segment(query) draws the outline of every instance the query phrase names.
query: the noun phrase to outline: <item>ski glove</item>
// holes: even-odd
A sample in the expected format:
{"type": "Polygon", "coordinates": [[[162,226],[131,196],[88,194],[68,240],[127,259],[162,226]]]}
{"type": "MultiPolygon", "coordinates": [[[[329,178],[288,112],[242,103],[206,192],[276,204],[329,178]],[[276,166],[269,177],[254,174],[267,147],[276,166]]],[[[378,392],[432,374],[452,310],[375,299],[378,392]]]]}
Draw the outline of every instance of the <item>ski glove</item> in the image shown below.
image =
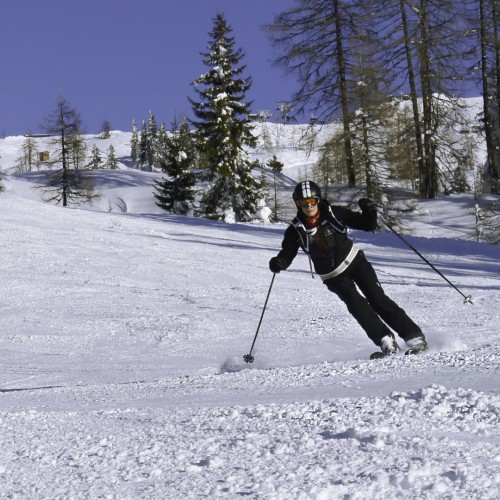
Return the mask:
{"type": "Polygon", "coordinates": [[[279,259],[277,258],[279,257],[274,257],[270,259],[269,264],[269,269],[274,273],[278,273],[283,270],[284,270],[284,268],[279,259]]]}
{"type": "Polygon", "coordinates": [[[376,204],[371,200],[367,198],[363,198],[359,199],[358,204],[364,214],[365,213],[371,216],[376,215],[377,211],[376,204]]]}

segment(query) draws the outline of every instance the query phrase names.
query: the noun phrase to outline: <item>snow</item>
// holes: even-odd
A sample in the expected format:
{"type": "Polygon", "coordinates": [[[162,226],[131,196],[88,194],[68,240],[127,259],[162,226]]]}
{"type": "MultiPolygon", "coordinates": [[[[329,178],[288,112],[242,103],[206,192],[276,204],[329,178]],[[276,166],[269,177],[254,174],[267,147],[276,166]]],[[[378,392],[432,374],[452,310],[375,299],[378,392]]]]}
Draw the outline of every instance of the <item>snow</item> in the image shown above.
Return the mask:
{"type": "MultiPolygon", "coordinates": [[[[150,188],[159,174],[127,169],[129,133],[114,132],[109,140],[94,139],[103,152],[113,143],[121,170],[96,172],[96,181],[104,196],[93,207],[65,209],[44,204],[32,186],[41,173],[15,174],[13,168],[22,137],[0,140],[1,179],[6,190],[0,194],[0,268],[3,276],[0,292],[0,485],[1,497],[40,499],[234,498],[303,499],[499,498],[500,494],[500,430],[499,247],[467,240],[473,234],[470,195],[456,195],[420,203],[419,209],[407,217],[408,240],[473,301],[472,306],[390,232],[351,233],[375,267],[385,289],[426,332],[431,347],[425,355],[368,361],[375,348],[336,298],[316,279],[311,279],[306,258],[299,254],[290,270],[276,276],[254,350],[255,363],[245,364],[242,357],[249,352],[271,280],[267,262],[279,249],[285,224],[229,224],[162,213],[155,207],[150,188]]],[[[299,165],[305,168],[309,157],[287,145],[286,130],[297,130],[283,127],[281,158],[287,158],[288,188],[299,165]]]]}

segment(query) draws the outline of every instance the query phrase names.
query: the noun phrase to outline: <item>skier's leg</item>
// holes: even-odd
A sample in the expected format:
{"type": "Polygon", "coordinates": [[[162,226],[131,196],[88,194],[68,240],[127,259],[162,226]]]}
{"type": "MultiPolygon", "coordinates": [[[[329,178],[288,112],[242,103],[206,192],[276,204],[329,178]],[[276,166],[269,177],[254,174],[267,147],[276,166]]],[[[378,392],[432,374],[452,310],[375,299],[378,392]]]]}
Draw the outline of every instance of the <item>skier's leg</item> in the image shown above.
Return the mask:
{"type": "Polygon", "coordinates": [[[380,346],[382,338],[388,335],[393,337],[393,334],[376,313],[370,305],[366,298],[360,294],[351,278],[347,276],[343,275],[324,281],[329,290],[337,295],[346,305],[348,310],[364,330],[368,336],[376,345],[380,346]]]}
{"type": "Polygon", "coordinates": [[[421,329],[407,314],[402,308],[386,295],[377,277],[375,270],[365,257],[363,252],[359,252],[358,256],[348,270],[350,275],[377,314],[403,339],[407,341],[416,337],[424,337],[421,329]]]}

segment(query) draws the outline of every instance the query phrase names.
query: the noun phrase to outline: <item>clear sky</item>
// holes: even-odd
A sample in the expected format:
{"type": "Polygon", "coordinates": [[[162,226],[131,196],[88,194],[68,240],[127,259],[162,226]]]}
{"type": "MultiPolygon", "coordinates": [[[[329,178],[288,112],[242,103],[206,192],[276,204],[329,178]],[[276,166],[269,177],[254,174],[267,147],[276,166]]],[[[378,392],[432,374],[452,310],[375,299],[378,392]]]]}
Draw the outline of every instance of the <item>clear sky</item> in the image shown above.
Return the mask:
{"type": "Polygon", "coordinates": [[[293,0],[1,0],[0,5],[2,19],[0,33],[0,137],[23,134],[28,131],[38,132],[45,116],[54,111],[58,97],[62,95],[80,112],[85,131],[89,133],[100,133],[104,121],[109,120],[112,129],[130,131],[133,119],[140,125],[152,109],[158,123],[170,124],[176,115],[189,114],[191,109],[188,97],[197,98],[190,83],[206,70],[200,52],[206,52],[216,13],[222,12],[233,32],[237,48],[242,48],[246,56],[241,63],[247,65],[246,76],[253,76],[253,87],[246,97],[253,102],[252,110],[275,110],[277,101],[287,100],[296,88],[296,82],[272,64],[276,54],[262,26],[273,22],[275,15],[293,5],[293,0]]]}

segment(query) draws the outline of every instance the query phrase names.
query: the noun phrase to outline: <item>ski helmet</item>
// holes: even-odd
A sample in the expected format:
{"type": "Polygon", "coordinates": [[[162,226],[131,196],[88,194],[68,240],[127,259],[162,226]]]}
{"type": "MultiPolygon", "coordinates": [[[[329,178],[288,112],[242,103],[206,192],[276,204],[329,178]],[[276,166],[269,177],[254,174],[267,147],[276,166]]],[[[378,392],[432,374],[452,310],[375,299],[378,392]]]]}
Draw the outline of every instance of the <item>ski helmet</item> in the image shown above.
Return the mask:
{"type": "Polygon", "coordinates": [[[321,201],[321,191],[319,187],[315,182],[311,181],[304,181],[297,184],[292,195],[295,202],[301,199],[311,198],[315,198],[321,201]]]}

